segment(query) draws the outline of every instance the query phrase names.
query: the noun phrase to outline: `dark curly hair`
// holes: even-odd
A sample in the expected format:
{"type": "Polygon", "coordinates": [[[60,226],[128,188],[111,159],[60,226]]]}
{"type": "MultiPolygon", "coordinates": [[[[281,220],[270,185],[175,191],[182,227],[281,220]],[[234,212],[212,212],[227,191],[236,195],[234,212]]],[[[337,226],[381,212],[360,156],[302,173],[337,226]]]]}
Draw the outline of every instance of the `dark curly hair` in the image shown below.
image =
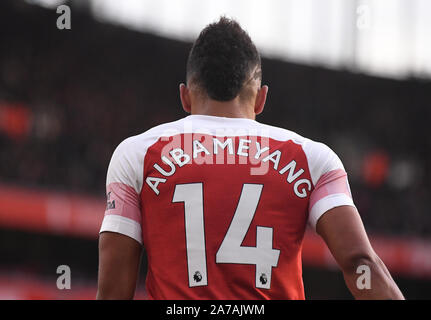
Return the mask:
{"type": "Polygon", "coordinates": [[[235,20],[229,19],[222,16],[218,22],[208,25],[200,34],[193,46],[189,55],[187,66],[187,82],[197,86],[201,89],[212,99],[218,101],[230,101],[237,97],[244,85],[252,76],[261,78],[261,59],[256,47],[248,35],[235,20]],[[256,68],[257,72],[253,75],[251,74],[256,68]]]}

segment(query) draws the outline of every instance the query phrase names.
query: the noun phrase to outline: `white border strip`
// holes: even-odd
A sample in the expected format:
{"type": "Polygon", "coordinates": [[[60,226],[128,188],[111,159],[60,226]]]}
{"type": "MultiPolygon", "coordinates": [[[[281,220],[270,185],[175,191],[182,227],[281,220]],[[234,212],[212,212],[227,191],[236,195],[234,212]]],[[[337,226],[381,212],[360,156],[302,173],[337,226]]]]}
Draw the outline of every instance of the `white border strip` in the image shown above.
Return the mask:
{"type": "Polygon", "coordinates": [[[135,240],[141,244],[143,243],[142,238],[142,232],[140,224],[128,218],[116,215],[106,215],[103,220],[101,228],[99,233],[106,232],[112,232],[122,234],[131,238],[135,240]]]}
{"type": "Polygon", "coordinates": [[[356,208],[353,201],[350,197],[343,193],[337,194],[332,194],[325,197],[316,202],[309,212],[309,224],[315,231],[318,220],[328,211],[336,207],[345,206],[352,206],[356,208]]]}

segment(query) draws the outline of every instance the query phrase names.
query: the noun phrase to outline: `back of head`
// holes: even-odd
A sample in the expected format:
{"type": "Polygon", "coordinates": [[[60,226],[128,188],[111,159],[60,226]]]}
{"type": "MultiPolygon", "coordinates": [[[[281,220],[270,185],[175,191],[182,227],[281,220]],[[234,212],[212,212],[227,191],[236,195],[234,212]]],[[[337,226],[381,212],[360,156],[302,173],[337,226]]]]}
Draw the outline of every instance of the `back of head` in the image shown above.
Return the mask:
{"type": "Polygon", "coordinates": [[[249,36],[236,21],[223,17],[216,23],[211,24],[202,31],[194,44],[190,53],[187,65],[187,81],[190,86],[195,86],[206,94],[211,99],[218,101],[230,101],[236,98],[240,93],[245,84],[253,77],[261,77],[261,58],[255,46],[249,36]]]}

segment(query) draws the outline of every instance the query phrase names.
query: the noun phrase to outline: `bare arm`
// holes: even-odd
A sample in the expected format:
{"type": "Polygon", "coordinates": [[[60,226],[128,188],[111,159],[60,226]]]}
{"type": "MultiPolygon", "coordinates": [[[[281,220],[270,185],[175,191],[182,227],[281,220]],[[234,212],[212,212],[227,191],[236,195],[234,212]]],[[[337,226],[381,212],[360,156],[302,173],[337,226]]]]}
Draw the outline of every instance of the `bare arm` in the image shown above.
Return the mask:
{"type": "Polygon", "coordinates": [[[133,299],[135,292],[138,276],[142,248],[140,244],[131,238],[120,234],[108,232],[100,233],[99,244],[99,263],[98,286],[98,290],[96,299],[101,300],[128,300],[133,299]]]}
{"type": "Polygon", "coordinates": [[[392,278],[389,272],[384,264],[374,251],[370,243],[359,214],[355,208],[350,206],[342,206],[329,211],[320,218],[317,224],[317,233],[323,238],[332,254],[342,270],[347,285],[355,299],[364,299],[393,300],[404,299],[403,295],[392,278]],[[357,281],[361,274],[357,274],[357,269],[361,266],[369,266],[371,273],[371,288],[360,290],[357,285],[357,281]]]}

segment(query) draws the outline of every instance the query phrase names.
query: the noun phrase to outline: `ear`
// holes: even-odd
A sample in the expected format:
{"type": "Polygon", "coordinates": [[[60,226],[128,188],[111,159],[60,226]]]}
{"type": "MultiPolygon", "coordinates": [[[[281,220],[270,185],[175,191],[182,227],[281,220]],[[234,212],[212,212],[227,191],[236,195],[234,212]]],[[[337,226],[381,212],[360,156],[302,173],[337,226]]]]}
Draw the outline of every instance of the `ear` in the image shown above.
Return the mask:
{"type": "Polygon", "coordinates": [[[185,112],[190,114],[191,112],[191,100],[189,90],[185,84],[181,83],[179,88],[180,90],[180,97],[183,109],[185,112]]]}
{"type": "Polygon", "coordinates": [[[269,87],[265,85],[266,86],[261,87],[258,92],[256,98],[254,110],[255,114],[258,115],[262,113],[264,109],[268,93],[269,89],[269,87]]]}

